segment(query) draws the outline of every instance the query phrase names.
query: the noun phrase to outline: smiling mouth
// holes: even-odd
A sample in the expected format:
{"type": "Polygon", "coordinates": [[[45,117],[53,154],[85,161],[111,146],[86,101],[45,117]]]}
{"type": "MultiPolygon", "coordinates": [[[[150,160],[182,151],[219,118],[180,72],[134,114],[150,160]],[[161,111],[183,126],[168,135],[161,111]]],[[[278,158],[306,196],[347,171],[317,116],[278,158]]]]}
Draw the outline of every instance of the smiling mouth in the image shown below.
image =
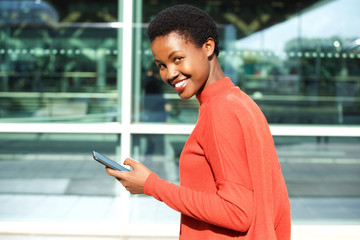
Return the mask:
{"type": "Polygon", "coordinates": [[[182,80],[179,82],[178,82],[174,85],[176,89],[177,88],[184,86],[187,80],[185,79],[183,80],[182,80]]]}
{"type": "Polygon", "coordinates": [[[177,82],[173,83],[173,86],[176,92],[177,91],[179,93],[183,91],[184,91],[185,88],[187,84],[189,79],[187,78],[179,81],[175,81],[177,82]]]}

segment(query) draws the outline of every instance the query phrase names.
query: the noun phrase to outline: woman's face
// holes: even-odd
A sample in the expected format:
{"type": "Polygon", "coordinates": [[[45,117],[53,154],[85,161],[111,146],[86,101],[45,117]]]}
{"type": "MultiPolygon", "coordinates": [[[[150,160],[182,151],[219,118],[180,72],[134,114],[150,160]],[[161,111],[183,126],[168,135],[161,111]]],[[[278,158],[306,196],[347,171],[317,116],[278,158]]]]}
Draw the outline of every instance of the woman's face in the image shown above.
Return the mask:
{"type": "Polygon", "coordinates": [[[210,64],[209,57],[212,55],[213,49],[206,43],[200,48],[194,45],[194,44],[175,32],[173,32],[165,36],[158,37],[151,42],[151,49],[156,63],[159,68],[161,79],[166,83],[175,89],[181,98],[186,99],[198,94],[206,87],[210,73],[210,64]]]}

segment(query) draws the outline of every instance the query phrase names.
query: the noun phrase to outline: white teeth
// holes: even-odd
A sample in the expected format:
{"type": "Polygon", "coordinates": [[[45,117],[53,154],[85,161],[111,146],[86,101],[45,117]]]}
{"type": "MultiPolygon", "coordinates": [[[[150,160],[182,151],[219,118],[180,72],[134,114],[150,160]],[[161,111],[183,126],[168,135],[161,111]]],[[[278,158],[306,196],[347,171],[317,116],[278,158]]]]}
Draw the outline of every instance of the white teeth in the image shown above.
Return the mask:
{"type": "Polygon", "coordinates": [[[175,88],[176,86],[177,88],[183,86],[185,82],[185,80],[183,81],[181,81],[175,84],[175,88]]]}

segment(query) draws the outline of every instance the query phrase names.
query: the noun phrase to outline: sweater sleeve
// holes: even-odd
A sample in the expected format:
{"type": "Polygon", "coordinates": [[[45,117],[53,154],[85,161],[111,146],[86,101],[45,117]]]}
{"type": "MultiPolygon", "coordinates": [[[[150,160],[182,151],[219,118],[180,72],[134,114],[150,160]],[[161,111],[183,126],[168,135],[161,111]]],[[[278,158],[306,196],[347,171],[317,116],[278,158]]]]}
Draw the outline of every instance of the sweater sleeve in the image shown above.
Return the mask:
{"type": "Polygon", "coordinates": [[[170,207],[190,217],[218,226],[242,232],[246,232],[249,228],[253,217],[253,193],[250,175],[247,162],[241,127],[237,118],[229,105],[225,109],[223,104],[219,107],[210,104],[201,119],[200,129],[203,129],[197,138],[204,151],[206,159],[212,170],[216,184],[217,191],[213,193],[202,192],[181,186],[177,186],[159,178],[155,174],[151,174],[147,180],[145,186],[145,194],[150,195],[161,201],[165,202],[170,207]]]}
{"type": "MultiPolygon", "coordinates": [[[[252,218],[251,205],[249,201],[252,197],[252,192],[240,186],[237,186],[230,191],[238,198],[247,200],[240,208],[219,194],[214,194],[196,191],[192,189],[176,185],[159,178],[154,172],[148,178],[145,184],[145,194],[152,196],[158,200],[165,202],[168,206],[181,213],[207,223],[241,232],[246,232],[248,229],[252,218]]],[[[231,188],[231,183],[226,187],[231,188]]]]}

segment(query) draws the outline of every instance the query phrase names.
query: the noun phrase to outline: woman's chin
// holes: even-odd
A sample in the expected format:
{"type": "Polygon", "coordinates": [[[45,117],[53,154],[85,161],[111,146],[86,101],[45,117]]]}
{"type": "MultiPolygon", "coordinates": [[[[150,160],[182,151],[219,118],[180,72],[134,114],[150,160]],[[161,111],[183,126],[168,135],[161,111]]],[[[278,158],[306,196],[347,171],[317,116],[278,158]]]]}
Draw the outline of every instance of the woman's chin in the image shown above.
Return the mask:
{"type": "Polygon", "coordinates": [[[190,95],[192,94],[179,93],[178,94],[180,98],[185,100],[188,99],[192,98],[194,95],[195,94],[190,95]]]}

